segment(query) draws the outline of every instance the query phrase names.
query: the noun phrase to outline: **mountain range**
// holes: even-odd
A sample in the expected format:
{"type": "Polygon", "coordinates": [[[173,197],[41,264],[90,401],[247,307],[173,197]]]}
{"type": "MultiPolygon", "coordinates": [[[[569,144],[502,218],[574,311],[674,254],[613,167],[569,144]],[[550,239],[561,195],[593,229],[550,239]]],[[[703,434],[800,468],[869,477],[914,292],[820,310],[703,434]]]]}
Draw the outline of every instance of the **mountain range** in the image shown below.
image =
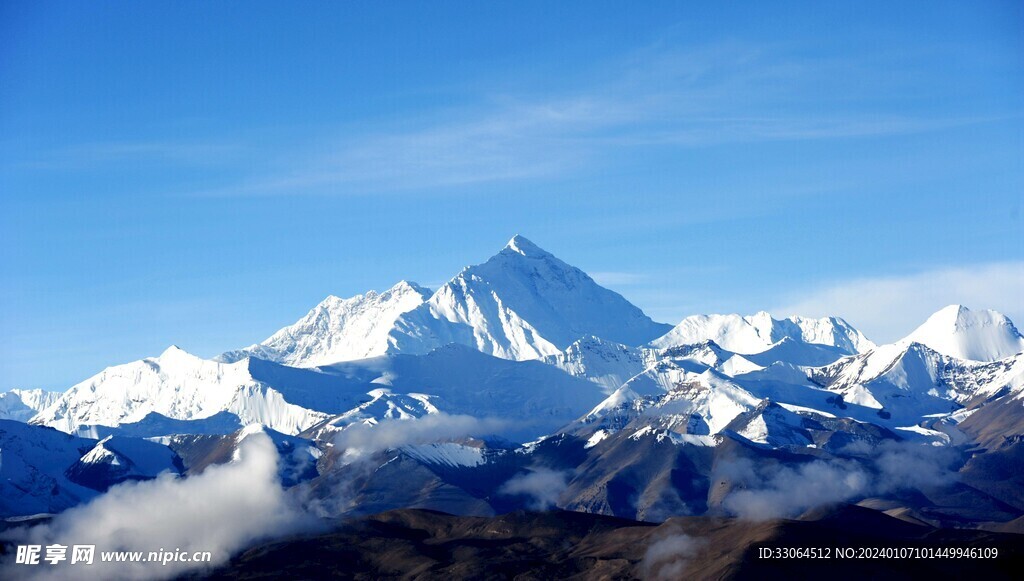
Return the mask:
{"type": "Polygon", "coordinates": [[[281,456],[280,481],[323,516],[358,516],[398,509],[425,509],[488,517],[517,510],[553,508],[655,522],[686,515],[751,518],[793,517],[826,503],[844,502],[922,527],[991,527],[1024,517],[1024,482],[1015,468],[1024,457],[1024,337],[1004,314],[954,305],[940,310],[898,342],[877,345],[840,317],[694,315],[674,326],[657,323],[622,297],[520,235],[484,263],[467,267],[434,292],[409,281],[346,299],[329,296],[299,320],[258,343],[205,360],[173,346],[157,356],[105,369],[59,394],[23,389],[0,394],[0,443],[4,517],[61,512],[127,480],[146,480],[165,470],[188,477],[236,458],[240,443],[256,431],[270,436],[281,456]]]}

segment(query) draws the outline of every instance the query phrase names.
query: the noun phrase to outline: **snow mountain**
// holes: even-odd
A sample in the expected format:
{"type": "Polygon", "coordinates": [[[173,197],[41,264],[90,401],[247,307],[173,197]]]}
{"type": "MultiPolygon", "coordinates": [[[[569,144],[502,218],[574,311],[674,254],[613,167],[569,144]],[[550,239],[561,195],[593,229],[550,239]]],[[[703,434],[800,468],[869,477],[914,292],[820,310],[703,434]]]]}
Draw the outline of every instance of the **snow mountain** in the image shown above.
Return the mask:
{"type": "MultiPolygon", "coordinates": [[[[934,480],[897,490],[910,476],[897,474],[900,484],[866,488],[855,500],[913,513],[921,522],[1001,522],[1024,516],[1024,496],[1012,468],[1024,454],[1024,339],[1006,316],[954,306],[938,312],[901,342],[876,346],[841,318],[773,318],[769,315],[693,315],[674,327],[656,323],[622,297],[518,235],[494,257],[459,274],[432,294],[411,282],[348,299],[329,297],[296,323],[249,347],[206,361],[173,346],[159,356],[111,367],[58,395],[18,390],[0,396],[0,412],[30,424],[0,420],[0,485],[6,514],[64,510],[121,481],[150,478],[163,471],[195,475],[209,465],[233,461],[241,441],[258,430],[269,434],[280,454],[280,482],[322,502],[326,514],[354,514],[418,506],[464,514],[492,514],[541,505],[655,520],[679,514],[729,514],[729,495],[764,480],[837,468],[861,480],[891,469],[876,460],[936,448],[957,456],[965,484],[934,480]],[[551,489],[540,501],[532,497],[533,482],[551,489]]],[[[926,455],[924,465],[941,468],[926,455]]]]}
{"type": "Polygon", "coordinates": [[[179,434],[226,434],[253,423],[287,435],[335,432],[355,423],[377,423],[385,420],[416,418],[429,414],[469,415],[477,418],[502,419],[507,437],[531,438],[551,432],[585,412],[603,398],[599,387],[539,361],[519,362],[497,358],[455,343],[421,356],[391,354],[312,369],[294,368],[250,357],[233,363],[204,360],[173,346],[157,357],[112,367],[75,386],[31,420],[32,424],[49,426],[82,436],[100,438],[112,435],[151,437],[179,434]]]}
{"type": "Polygon", "coordinates": [[[380,294],[374,291],[346,299],[329,296],[296,323],[280,330],[264,341],[246,348],[225,353],[218,357],[219,362],[233,363],[249,356],[294,367],[313,367],[338,362],[372,357],[386,353],[389,347],[388,335],[400,315],[422,304],[430,295],[430,291],[412,282],[402,281],[380,294]]]}
{"type": "Polygon", "coordinates": [[[961,305],[950,305],[935,313],[924,323],[901,341],[901,344],[920,343],[944,355],[961,359],[990,362],[1024,352],[1024,338],[1007,316],[992,310],[981,310],[973,311],[961,305]]]}
{"type": "MultiPolygon", "coordinates": [[[[152,413],[173,420],[224,423],[223,411],[237,416],[241,424],[258,423],[286,434],[294,434],[356,404],[361,394],[348,393],[333,389],[337,382],[334,378],[309,370],[292,368],[253,358],[227,363],[201,359],[173,346],[159,356],[109,368],[69,389],[55,402],[32,419],[33,424],[50,426],[66,432],[97,436],[110,431],[96,428],[140,423],[144,420],[159,426],[152,413]]],[[[192,433],[204,433],[198,424],[192,433]]]]}
{"type": "Polygon", "coordinates": [[[435,292],[404,280],[383,293],[370,292],[347,299],[329,296],[296,323],[282,329],[261,343],[220,355],[216,360],[231,364],[248,356],[295,367],[314,367],[378,356],[387,353],[425,354],[450,343],[462,344],[503,359],[524,360],[555,356],[579,339],[590,337],[631,346],[641,345],[667,332],[672,326],[656,323],[618,294],[602,287],[584,272],[562,261],[518,234],[497,254],[482,264],[468,267],[435,292]]]}
{"type": "Polygon", "coordinates": [[[842,319],[835,317],[813,319],[794,316],[781,320],[773,319],[769,313],[763,311],[751,316],[729,315],[695,315],[686,318],[665,335],[651,342],[652,347],[663,348],[700,343],[709,340],[732,352],[743,354],[753,354],[766,351],[785,339],[807,344],[832,347],[844,354],[860,353],[874,346],[865,336],[842,319]]]}
{"type": "Polygon", "coordinates": [[[0,419],[8,419],[27,422],[39,412],[53,403],[60,397],[62,393],[47,391],[40,389],[13,389],[7,392],[0,393],[0,419]]]}
{"type": "MultiPolygon", "coordinates": [[[[843,357],[836,346],[802,342],[786,336],[761,353],[741,355],[728,350],[709,340],[699,343],[633,353],[632,366],[647,365],[571,428],[572,434],[589,435],[599,428],[606,435],[630,425],[633,430],[649,429],[675,438],[687,434],[715,435],[727,430],[753,443],[779,447],[785,442],[821,445],[846,439],[829,439],[835,430],[847,436],[877,441],[881,436],[946,443],[962,442],[968,439],[956,426],[984,401],[1022,396],[1024,353],[993,362],[978,362],[945,355],[925,345],[906,341],[869,348],[863,353],[843,357]],[[827,426],[810,431],[807,426],[827,426]]],[[[1024,408],[1012,416],[1013,408],[991,407],[989,415],[999,410],[1002,425],[1024,427],[1024,408]]],[[[1006,326],[991,326],[989,332],[998,334],[1006,326]]],[[[562,361],[554,361],[572,372],[562,361]]],[[[966,429],[978,423],[971,420],[966,429]]]]}
{"type": "Polygon", "coordinates": [[[524,360],[556,355],[578,339],[591,336],[631,346],[641,345],[665,333],[671,327],[653,321],[619,294],[602,287],[580,269],[567,264],[518,234],[497,254],[484,263],[468,267],[439,289],[423,304],[399,317],[389,338],[395,351],[413,354],[423,354],[448,343],[458,343],[504,359],[524,360]]]}
{"type": "Polygon", "coordinates": [[[65,476],[78,484],[100,491],[104,491],[113,485],[127,481],[152,479],[164,472],[179,474],[183,472],[184,468],[180,458],[169,448],[162,444],[143,439],[112,435],[100,440],[81,458],[65,470],[65,476]]]}
{"type": "Polygon", "coordinates": [[[857,405],[876,410],[881,419],[891,418],[903,425],[916,425],[925,417],[957,412],[973,398],[980,396],[989,397],[1005,392],[1016,393],[1024,386],[1024,353],[990,363],[966,360],[945,355],[921,343],[900,341],[894,344],[880,346],[863,354],[842,359],[830,365],[809,370],[808,377],[815,383],[841,396],[843,403],[857,405]]]}
{"type": "Polygon", "coordinates": [[[739,415],[756,407],[761,401],[737,384],[721,374],[710,369],[697,373],[677,367],[665,373],[670,383],[663,392],[648,389],[636,390],[627,383],[579,420],[582,425],[595,424],[607,429],[618,429],[640,417],[646,418],[645,427],[667,431],[677,435],[709,436],[717,434],[739,415]]]}
{"type": "Polygon", "coordinates": [[[606,395],[611,393],[652,364],[656,356],[655,352],[608,341],[593,336],[579,339],[557,354],[546,356],[542,361],[556,367],[573,376],[587,379],[599,385],[606,395]]]}

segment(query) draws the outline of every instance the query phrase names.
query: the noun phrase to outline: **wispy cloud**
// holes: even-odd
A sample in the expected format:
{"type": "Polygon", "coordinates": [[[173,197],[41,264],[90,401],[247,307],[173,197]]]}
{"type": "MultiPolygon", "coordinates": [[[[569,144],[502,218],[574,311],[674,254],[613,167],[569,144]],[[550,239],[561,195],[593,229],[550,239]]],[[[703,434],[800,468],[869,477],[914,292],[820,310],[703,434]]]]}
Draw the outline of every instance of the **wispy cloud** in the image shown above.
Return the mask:
{"type": "Polygon", "coordinates": [[[567,102],[538,105],[498,105],[486,111],[449,115],[425,127],[387,132],[370,132],[318,148],[321,152],[285,172],[250,177],[236,184],[196,193],[205,196],[242,196],[351,193],[467,185],[489,182],[531,179],[557,175],[580,167],[591,153],[591,147],[581,142],[579,131],[588,123],[576,109],[586,105],[567,102]]]}
{"type": "MultiPolygon", "coordinates": [[[[865,138],[936,131],[999,119],[993,116],[947,115],[907,105],[900,100],[920,94],[920,88],[900,81],[903,65],[865,56],[858,61],[812,58],[791,47],[730,42],[710,44],[682,50],[663,42],[578,71],[554,71],[543,87],[527,79],[482,80],[459,94],[462,107],[427,107],[374,124],[356,123],[304,135],[299,147],[293,134],[284,145],[259,145],[233,137],[230,141],[151,139],[87,143],[47,152],[22,165],[37,169],[86,169],[124,162],[200,166],[220,163],[234,175],[218,176],[218,185],[185,194],[206,197],[370,194],[561,178],[617,162],[617,158],[652,148],[695,148],[728,144],[865,138]],[[829,90],[820,89],[825,79],[829,90]]],[[[269,128],[260,141],[273,143],[269,128]]]]}
{"type": "Polygon", "coordinates": [[[527,84],[514,90],[481,90],[467,99],[471,104],[457,110],[420,111],[392,127],[347,131],[345,138],[321,140],[300,163],[266,165],[284,169],[249,176],[235,183],[203,192],[199,195],[238,196],[314,194],[327,195],[419,189],[565,176],[643,147],[698,147],[731,143],[841,139],[934,131],[991,119],[910,114],[894,106],[872,115],[851,104],[868,95],[862,87],[869,84],[873,96],[883,89],[898,97],[900,89],[889,77],[870,77],[870,68],[849,63],[810,60],[781,48],[724,43],[683,51],[653,47],[604,64],[565,82],[556,90],[532,88],[527,84]],[[826,103],[814,88],[821,78],[842,79],[847,69],[858,70],[856,77],[843,80],[850,88],[826,103]]]}
{"type": "Polygon", "coordinates": [[[1019,323],[1024,321],[1024,262],[1012,261],[966,266],[949,267],[902,275],[862,278],[835,282],[820,287],[795,292],[780,306],[771,310],[776,315],[798,314],[808,316],[840,315],[877,342],[890,342],[906,335],[937,310],[950,304],[962,304],[971,308],[989,308],[1003,312],[1019,323]]]}

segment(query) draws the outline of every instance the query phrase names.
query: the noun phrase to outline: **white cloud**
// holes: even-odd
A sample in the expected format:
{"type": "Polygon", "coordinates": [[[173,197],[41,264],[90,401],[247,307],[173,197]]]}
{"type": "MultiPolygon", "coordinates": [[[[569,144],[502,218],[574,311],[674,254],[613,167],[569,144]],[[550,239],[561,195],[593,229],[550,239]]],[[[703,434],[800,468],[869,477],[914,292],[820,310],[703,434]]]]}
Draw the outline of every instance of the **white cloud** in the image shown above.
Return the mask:
{"type": "Polygon", "coordinates": [[[1024,318],[1024,262],[1000,262],[970,266],[950,267],[903,275],[853,279],[795,293],[781,306],[770,310],[777,316],[799,315],[818,317],[830,315],[841,316],[877,343],[891,342],[908,334],[936,311],[951,304],[962,304],[973,309],[993,309],[1002,312],[1019,324],[1024,318]]]}
{"type": "Polygon", "coordinates": [[[34,567],[9,565],[22,575],[30,573],[41,579],[79,579],[86,577],[110,579],[158,579],[175,577],[196,566],[189,563],[100,563],[100,551],[183,551],[190,554],[197,551],[211,551],[214,565],[225,563],[233,553],[260,539],[295,532],[312,521],[289,501],[277,478],[278,452],[269,437],[258,432],[241,443],[237,460],[227,464],[209,467],[201,474],[182,479],[166,473],[154,480],[120,485],[89,503],[61,513],[51,522],[22,532],[26,537],[15,541],[22,544],[94,544],[96,553],[93,566],[71,565],[66,561],[57,566],[42,564],[34,567]]]}
{"type": "Polygon", "coordinates": [[[512,496],[524,496],[530,499],[528,506],[533,510],[545,510],[557,505],[558,499],[567,487],[569,473],[564,471],[556,471],[544,468],[536,468],[524,473],[518,474],[507,481],[499,489],[497,493],[512,496]]]}
{"type": "Polygon", "coordinates": [[[427,415],[420,418],[403,420],[387,420],[373,425],[355,424],[349,426],[334,437],[334,445],[346,451],[346,460],[391,448],[414,444],[425,444],[452,440],[469,436],[487,436],[498,432],[508,426],[508,422],[496,419],[480,419],[466,415],[452,415],[441,413],[427,415]]]}
{"type": "Polygon", "coordinates": [[[686,578],[686,572],[692,559],[706,543],[703,539],[692,537],[683,533],[678,533],[652,541],[649,545],[640,564],[644,579],[653,580],[670,580],[686,578]]]}
{"type": "Polygon", "coordinates": [[[785,517],[794,517],[811,508],[836,502],[844,501],[865,494],[870,488],[870,476],[853,462],[837,460],[829,462],[823,461],[814,461],[794,467],[759,468],[750,460],[742,459],[729,464],[724,464],[717,469],[719,476],[740,482],[743,487],[730,493],[722,502],[723,508],[741,518],[751,520],[764,520],[785,517]]]}

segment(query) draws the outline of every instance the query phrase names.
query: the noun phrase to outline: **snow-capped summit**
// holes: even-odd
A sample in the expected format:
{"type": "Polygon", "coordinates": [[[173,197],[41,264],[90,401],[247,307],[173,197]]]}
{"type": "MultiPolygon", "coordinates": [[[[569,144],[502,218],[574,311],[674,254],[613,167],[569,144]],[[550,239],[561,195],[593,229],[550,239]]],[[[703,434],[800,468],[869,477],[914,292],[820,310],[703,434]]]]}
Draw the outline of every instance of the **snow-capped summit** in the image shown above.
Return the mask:
{"type": "Polygon", "coordinates": [[[296,323],[280,330],[261,343],[242,349],[222,354],[217,360],[231,363],[251,356],[296,367],[312,367],[344,361],[366,358],[385,354],[388,346],[387,336],[397,317],[423,303],[431,291],[411,282],[401,281],[383,293],[372,291],[346,299],[330,295],[296,323]]]}
{"type": "Polygon", "coordinates": [[[511,251],[519,254],[525,257],[537,257],[550,256],[550,254],[519,234],[515,234],[508,242],[503,251],[511,251]]]}
{"type": "Polygon", "coordinates": [[[554,355],[582,337],[593,336],[628,345],[640,345],[664,333],[670,326],[656,323],[618,294],[602,287],[584,272],[560,260],[518,234],[497,254],[484,263],[468,267],[443,286],[425,303],[399,317],[389,339],[394,350],[407,353],[424,353],[448,343],[462,344],[502,358],[522,360],[554,355]]]}
{"type": "Polygon", "coordinates": [[[862,333],[837,316],[815,319],[793,316],[780,320],[773,319],[769,313],[762,311],[750,316],[743,316],[735,314],[721,315],[694,315],[686,318],[668,333],[650,344],[656,348],[666,348],[689,344],[694,344],[709,340],[732,352],[744,354],[753,354],[763,352],[785,338],[790,338],[804,343],[834,347],[846,354],[861,353],[875,346],[862,333]]]}
{"type": "Polygon", "coordinates": [[[961,305],[950,305],[933,314],[928,320],[900,342],[902,344],[921,343],[944,355],[976,361],[993,361],[1011,356],[1024,351],[1024,338],[1009,318],[999,312],[991,310],[971,310],[961,305]]]}
{"type": "Polygon", "coordinates": [[[177,345],[170,345],[156,359],[165,363],[180,362],[192,362],[202,360],[199,357],[189,353],[177,345]]]}

